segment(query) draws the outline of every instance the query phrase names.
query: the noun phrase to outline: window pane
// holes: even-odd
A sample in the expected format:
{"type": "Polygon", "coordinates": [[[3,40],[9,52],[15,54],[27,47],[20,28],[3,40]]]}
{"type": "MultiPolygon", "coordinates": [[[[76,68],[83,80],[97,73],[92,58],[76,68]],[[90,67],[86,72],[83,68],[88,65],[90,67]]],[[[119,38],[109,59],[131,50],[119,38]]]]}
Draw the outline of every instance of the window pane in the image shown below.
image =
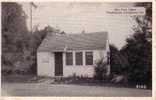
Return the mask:
{"type": "Polygon", "coordinates": [[[82,52],[76,52],[76,65],[83,65],[83,59],[82,52]]]}
{"type": "Polygon", "coordinates": [[[66,53],[66,65],[73,65],[73,55],[71,51],[70,53],[66,53]]]}
{"type": "Polygon", "coordinates": [[[86,65],[93,65],[93,53],[91,52],[86,52],[86,65]]]}

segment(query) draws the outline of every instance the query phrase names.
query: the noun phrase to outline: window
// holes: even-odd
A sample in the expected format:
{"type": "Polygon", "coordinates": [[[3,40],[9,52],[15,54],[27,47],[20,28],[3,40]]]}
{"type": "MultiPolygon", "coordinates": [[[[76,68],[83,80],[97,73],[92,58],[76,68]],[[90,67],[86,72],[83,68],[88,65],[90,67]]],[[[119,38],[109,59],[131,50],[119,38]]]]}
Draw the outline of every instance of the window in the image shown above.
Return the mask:
{"type": "Polygon", "coordinates": [[[76,65],[83,65],[83,56],[82,52],[76,52],[76,65]]]}
{"type": "Polygon", "coordinates": [[[73,65],[73,56],[72,52],[68,52],[67,54],[66,52],[66,65],[73,65]]]}
{"type": "Polygon", "coordinates": [[[93,52],[87,52],[85,53],[86,61],[86,65],[93,65],[93,52]]]}

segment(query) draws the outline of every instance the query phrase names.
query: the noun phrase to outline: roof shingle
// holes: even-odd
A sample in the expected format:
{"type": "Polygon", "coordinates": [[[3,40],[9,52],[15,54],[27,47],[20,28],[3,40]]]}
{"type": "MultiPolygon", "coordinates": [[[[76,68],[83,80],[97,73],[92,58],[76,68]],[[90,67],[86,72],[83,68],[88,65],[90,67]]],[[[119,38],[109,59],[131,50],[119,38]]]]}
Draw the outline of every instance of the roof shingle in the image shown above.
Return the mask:
{"type": "Polygon", "coordinates": [[[38,51],[63,51],[66,47],[67,49],[68,50],[92,50],[105,49],[106,47],[106,43],[108,39],[108,35],[107,32],[96,32],[92,33],[88,33],[74,34],[57,35],[48,34],[46,37],[42,42],[38,49],[38,51]]]}

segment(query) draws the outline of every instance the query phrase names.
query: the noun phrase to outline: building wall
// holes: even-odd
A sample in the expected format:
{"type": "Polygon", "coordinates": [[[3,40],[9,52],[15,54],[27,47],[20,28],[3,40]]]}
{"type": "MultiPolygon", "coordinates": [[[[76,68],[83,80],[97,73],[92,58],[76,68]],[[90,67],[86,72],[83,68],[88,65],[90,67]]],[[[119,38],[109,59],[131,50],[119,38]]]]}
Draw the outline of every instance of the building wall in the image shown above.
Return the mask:
{"type": "Polygon", "coordinates": [[[100,60],[102,58],[106,56],[105,50],[92,50],[94,51],[90,50],[84,50],[82,51],[83,53],[83,65],[75,65],[75,52],[78,52],[76,51],[66,51],[69,52],[73,52],[73,65],[67,66],[65,63],[66,60],[65,57],[66,56],[64,52],[63,55],[63,62],[64,60],[63,65],[63,73],[64,77],[73,76],[75,74],[77,76],[92,77],[94,76],[94,69],[96,62],[100,60]],[[85,65],[85,52],[87,51],[92,51],[93,53],[93,65],[85,65]]]}
{"type": "Polygon", "coordinates": [[[109,40],[107,40],[106,47],[106,52],[107,50],[106,55],[109,56],[109,59],[106,60],[109,60],[109,63],[107,67],[107,75],[110,75],[111,68],[110,64],[110,51],[109,44],[109,40]],[[108,52],[109,54],[107,54],[108,52]]]}
{"type": "MultiPolygon", "coordinates": [[[[67,77],[75,75],[74,74],[78,76],[91,77],[95,76],[94,75],[94,68],[97,62],[98,61],[102,58],[106,58],[107,54],[107,51],[103,50],[85,50],[81,51],[83,52],[83,65],[75,65],[75,52],[79,51],[77,50],[75,51],[70,51],[68,52],[73,52],[73,65],[71,66],[67,66],[65,60],[66,62],[65,56],[66,56],[64,51],[63,54],[63,77],[67,77]],[[92,51],[93,53],[93,65],[85,65],[85,52],[87,51],[92,51]]],[[[55,75],[55,65],[54,61],[55,63],[54,53],[50,52],[38,52],[37,55],[37,65],[38,63],[37,72],[38,76],[47,76],[54,77],[55,75]]]]}
{"type": "Polygon", "coordinates": [[[38,68],[37,66],[37,72],[38,76],[51,76],[49,77],[54,76],[54,54],[49,52],[38,52],[37,55],[37,64],[38,68]]]}

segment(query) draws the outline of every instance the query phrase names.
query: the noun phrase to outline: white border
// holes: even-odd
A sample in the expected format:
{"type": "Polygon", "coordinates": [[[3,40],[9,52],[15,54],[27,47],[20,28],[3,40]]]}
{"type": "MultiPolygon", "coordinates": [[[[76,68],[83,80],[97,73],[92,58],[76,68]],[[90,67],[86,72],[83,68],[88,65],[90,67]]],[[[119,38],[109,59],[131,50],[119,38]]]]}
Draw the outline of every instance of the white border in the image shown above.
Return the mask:
{"type": "MultiPolygon", "coordinates": [[[[63,2],[61,1],[66,2],[71,2],[69,1],[76,2],[111,2],[109,3],[116,2],[114,3],[121,2],[153,2],[153,11],[152,15],[153,13],[152,20],[153,18],[152,27],[152,56],[153,54],[152,59],[152,76],[153,74],[152,81],[152,86],[153,84],[152,91],[152,97],[0,97],[1,100],[53,100],[51,99],[58,100],[80,100],[78,99],[85,100],[105,100],[103,99],[108,100],[115,100],[113,99],[122,100],[132,100],[136,99],[145,100],[156,100],[156,35],[155,37],[156,33],[156,30],[154,26],[156,26],[155,20],[156,16],[156,9],[155,4],[156,6],[156,0],[0,0],[4,2],[10,1],[13,2],[17,1],[15,2],[31,2],[29,1],[38,2],[50,2],[52,1],[63,2]]],[[[1,32],[1,24],[0,25],[0,34],[1,32]]],[[[1,33],[0,35],[0,42],[1,40],[1,33]]],[[[1,48],[1,43],[0,45],[0,50],[1,48]]],[[[0,6],[1,8],[1,3],[0,6]]],[[[1,56],[1,51],[0,54],[1,56]]],[[[1,12],[0,14],[1,16],[1,12]]],[[[1,61],[1,57],[0,59],[1,61]]],[[[0,64],[1,66],[1,62],[0,64]]],[[[1,83],[0,85],[1,87],[1,83]]],[[[1,19],[0,21],[1,22],[1,19]]],[[[1,77],[1,74],[0,76],[1,77]]],[[[0,79],[1,81],[1,78],[0,79]]]]}

